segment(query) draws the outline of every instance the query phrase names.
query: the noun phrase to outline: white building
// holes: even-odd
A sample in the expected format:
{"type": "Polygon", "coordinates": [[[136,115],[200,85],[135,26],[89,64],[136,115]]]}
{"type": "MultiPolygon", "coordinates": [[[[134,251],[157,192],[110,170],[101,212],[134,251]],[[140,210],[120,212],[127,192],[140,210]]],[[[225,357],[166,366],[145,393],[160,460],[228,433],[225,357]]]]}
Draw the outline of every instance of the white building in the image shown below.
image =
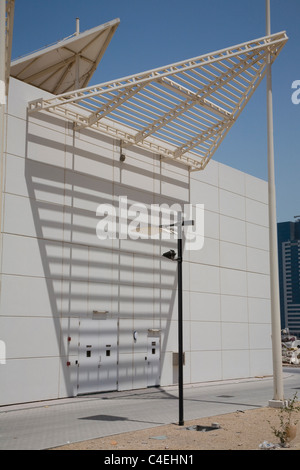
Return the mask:
{"type": "Polygon", "coordinates": [[[28,113],[28,103],[41,99],[53,99],[54,95],[20,79],[11,78],[8,101],[4,167],[0,339],[6,347],[6,362],[0,365],[0,405],[74,396],[78,394],[108,390],[126,390],[158,385],[165,386],[177,383],[177,265],[161,255],[171,248],[176,249],[176,241],[158,238],[110,238],[100,240],[96,233],[99,216],[96,209],[103,203],[117,207],[120,197],[127,197],[128,206],[134,203],[144,204],[149,208],[156,204],[204,205],[204,246],[197,250],[185,249],[183,259],[184,350],[185,354],[184,379],[185,384],[249,377],[272,374],[271,326],[269,282],[268,216],[268,196],[265,182],[212,160],[202,171],[190,171],[184,160],[161,159],[161,153],[136,145],[120,149],[120,139],[93,127],[75,130],[70,119],[42,110],[28,113]],[[125,161],[120,161],[120,153],[126,156],[125,161]]]}

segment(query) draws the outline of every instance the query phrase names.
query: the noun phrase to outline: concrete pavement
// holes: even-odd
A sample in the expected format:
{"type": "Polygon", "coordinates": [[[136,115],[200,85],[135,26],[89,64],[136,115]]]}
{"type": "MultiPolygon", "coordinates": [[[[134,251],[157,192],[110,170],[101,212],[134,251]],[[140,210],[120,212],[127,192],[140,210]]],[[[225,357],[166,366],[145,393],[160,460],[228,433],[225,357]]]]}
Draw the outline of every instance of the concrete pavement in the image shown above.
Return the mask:
{"type": "MultiPolygon", "coordinates": [[[[147,428],[178,422],[178,394],[176,386],[161,388],[152,388],[123,392],[104,393],[50,401],[0,407],[0,450],[40,450],[47,449],[70,443],[147,428]]],[[[193,385],[184,387],[184,417],[185,421],[207,416],[214,416],[241,410],[268,406],[268,401],[272,398],[273,382],[272,377],[258,378],[226,381],[193,385]]],[[[285,398],[291,398],[300,386],[300,369],[290,369],[284,373],[285,398]]]]}

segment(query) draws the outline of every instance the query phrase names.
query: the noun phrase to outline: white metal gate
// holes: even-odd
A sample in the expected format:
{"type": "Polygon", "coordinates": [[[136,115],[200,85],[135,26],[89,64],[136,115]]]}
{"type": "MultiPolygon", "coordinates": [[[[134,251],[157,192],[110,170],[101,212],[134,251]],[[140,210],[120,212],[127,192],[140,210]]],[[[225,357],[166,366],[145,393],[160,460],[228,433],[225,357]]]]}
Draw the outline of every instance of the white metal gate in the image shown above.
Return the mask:
{"type": "Polygon", "coordinates": [[[147,387],[156,386],[160,384],[160,337],[148,337],[147,350],[148,369],[147,372],[147,387]]]}
{"type": "Polygon", "coordinates": [[[84,319],[80,319],[79,330],[78,372],[78,385],[77,383],[78,394],[93,393],[97,392],[117,390],[117,319],[106,319],[96,320],[89,318],[84,319]]]}

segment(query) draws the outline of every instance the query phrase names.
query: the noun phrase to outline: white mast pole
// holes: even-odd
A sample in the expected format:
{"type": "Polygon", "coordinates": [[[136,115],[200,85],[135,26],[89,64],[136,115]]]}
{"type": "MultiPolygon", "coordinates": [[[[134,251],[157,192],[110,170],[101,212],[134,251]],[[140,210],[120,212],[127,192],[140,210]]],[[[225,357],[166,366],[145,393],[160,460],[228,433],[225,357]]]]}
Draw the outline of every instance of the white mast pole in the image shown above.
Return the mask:
{"type": "MultiPolygon", "coordinates": [[[[273,119],[272,85],[271,64],[271,58],[269,53],[267,68],[267,123],[268,145],[268,184],[269,206],[269,233],[270,255],[270,282],[271,304],[272,336],[273,370],[273,377],[274,391],[273,400],[268,401],[270,406],[282,406],[284,399],[283,383],[282,364],[281,335],[280,312],[279,289],[278,262],[277,220],[276,213],[276,197],[275,182],[274,159],[273,119]]],[[[271,35],[271,29],[270,0],[266,0],[266,35],[271,35]]]]}

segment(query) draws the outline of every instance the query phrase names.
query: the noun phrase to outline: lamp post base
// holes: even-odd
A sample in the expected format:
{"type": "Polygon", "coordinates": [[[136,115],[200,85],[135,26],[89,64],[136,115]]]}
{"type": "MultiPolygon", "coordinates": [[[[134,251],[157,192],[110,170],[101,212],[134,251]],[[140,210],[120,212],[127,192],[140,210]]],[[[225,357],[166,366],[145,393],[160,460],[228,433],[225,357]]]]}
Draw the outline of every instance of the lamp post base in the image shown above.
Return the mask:
{"type": "Polygon", "coordinates": [[[286,406],[287,405],[287,401],[285,400],[279,400],[271,399],[273,400],[269,400],[269,407],[276,408],[282,408],[286,406]]]}

